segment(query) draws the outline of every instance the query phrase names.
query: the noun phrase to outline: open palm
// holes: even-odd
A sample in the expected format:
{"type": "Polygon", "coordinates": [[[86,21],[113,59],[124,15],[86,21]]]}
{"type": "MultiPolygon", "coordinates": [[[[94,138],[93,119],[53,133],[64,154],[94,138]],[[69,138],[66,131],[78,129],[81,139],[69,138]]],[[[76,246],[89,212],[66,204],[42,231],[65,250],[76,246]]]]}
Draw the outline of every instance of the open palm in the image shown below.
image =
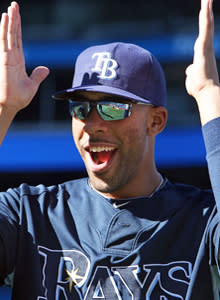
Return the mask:
{"type": "Polygon", "coordinates": [[[194,56],[193,63],[187,68],[186,73],[186,88],[188,93],[194,97],[197,101],[201,98],[200,94],[206,94],[209,88],[214,86],[218,86],[219,84],[218,74],[217,70],[213,44],[214,28],[214,21],[212,7],[212,0],[201,0],[201,8],[199,18],[199,34],[194,47],[194,56]]]}
{"type": "Polygon", "coordinates": [[[22,46],[21,21],[18,4],[16,2],[12,2],[11,6],[8,8],[8,12],[2,14],[0,29],[0,105],[16,112],[27,106],[31,101],[37,91],[40,84],[46,77],[50,71],[45,67],[39,67],[35,68],[29,77],[26,72],[24,56],[22,46]]]}

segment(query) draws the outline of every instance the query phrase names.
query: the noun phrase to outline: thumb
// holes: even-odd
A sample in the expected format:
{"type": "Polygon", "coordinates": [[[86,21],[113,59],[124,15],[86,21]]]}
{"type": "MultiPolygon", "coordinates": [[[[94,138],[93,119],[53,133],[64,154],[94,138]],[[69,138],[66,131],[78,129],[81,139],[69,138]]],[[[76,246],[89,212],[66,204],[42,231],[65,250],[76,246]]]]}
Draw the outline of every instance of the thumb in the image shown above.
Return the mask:
{"type": "Polygon", "coordinates": [[[32,72],[30,76],[31,80],[34,82],[37,87],[41,84],[41,83],[49,74],[49,69],[47,67],[41,66],[39,66],[35,68],[32,72]]]}

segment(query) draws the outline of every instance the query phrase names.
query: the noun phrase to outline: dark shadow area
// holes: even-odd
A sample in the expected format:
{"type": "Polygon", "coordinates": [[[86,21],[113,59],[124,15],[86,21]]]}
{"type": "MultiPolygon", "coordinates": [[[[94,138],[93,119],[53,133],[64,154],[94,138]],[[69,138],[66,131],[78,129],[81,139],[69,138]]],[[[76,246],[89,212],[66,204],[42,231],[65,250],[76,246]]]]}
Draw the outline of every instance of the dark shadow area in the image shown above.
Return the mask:
{"type": "MultiPolygon", "coordinates": [[[[7,173],[0,173],[0,187],[1,191],[3,191],[10,187],[16,187],[23,183],[27,183],[33,185],[43,184],[48,186],[79,178],[86,177],[87,175],[85,171],[75,173],[74,171],[72,172],[45,172],[7,173]]],[[[186,184],[194,185],[200,188],[205,189],[210,188],[210,183],[207,168],[203,167],[196,167],[192,168],[174,168],[160,169],[161,174],[165,176],[172,182],[178,182],[186,184]]]]}

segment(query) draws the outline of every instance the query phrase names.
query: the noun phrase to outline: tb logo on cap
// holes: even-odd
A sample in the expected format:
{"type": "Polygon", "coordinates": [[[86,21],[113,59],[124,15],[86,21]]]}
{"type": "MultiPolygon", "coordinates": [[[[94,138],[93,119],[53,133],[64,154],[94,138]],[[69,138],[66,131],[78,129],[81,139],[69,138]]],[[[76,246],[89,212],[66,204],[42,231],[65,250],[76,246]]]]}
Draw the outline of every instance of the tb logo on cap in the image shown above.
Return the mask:
{"type": "Polygon", "coordinates": [[[97,72],[101,75],[98,76],[98,78],[105,79],[115,79],[117,76],[116,69],[118,68],[118,64],[115,60],[111,58],[111,53],[109,52],[97,52],[92,55],[92,59],[97,58],[95,66],[92,70],[93,72],[97,72]]]}

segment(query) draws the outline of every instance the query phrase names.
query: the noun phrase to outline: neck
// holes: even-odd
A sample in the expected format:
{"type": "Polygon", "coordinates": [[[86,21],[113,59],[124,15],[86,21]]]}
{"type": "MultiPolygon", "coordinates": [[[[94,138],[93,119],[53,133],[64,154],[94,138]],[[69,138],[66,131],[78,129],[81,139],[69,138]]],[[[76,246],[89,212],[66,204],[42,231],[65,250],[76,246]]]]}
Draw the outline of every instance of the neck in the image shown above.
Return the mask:
{"type": "Polygon", "coordinates": [[[154,170],[150,175],[147,171],[148,174],[141,179],[143,180],[132,180],[130,181],[118,190],[117,191],[113,191],[109,193],[105,193],[98,191],[94,188],[94,190],[95,190],[103,196],[107,198],[116,199],[124,199],[151,196],[157,189],[160,186],[162,178],[161,174],[156,170],[154,170]]]}

